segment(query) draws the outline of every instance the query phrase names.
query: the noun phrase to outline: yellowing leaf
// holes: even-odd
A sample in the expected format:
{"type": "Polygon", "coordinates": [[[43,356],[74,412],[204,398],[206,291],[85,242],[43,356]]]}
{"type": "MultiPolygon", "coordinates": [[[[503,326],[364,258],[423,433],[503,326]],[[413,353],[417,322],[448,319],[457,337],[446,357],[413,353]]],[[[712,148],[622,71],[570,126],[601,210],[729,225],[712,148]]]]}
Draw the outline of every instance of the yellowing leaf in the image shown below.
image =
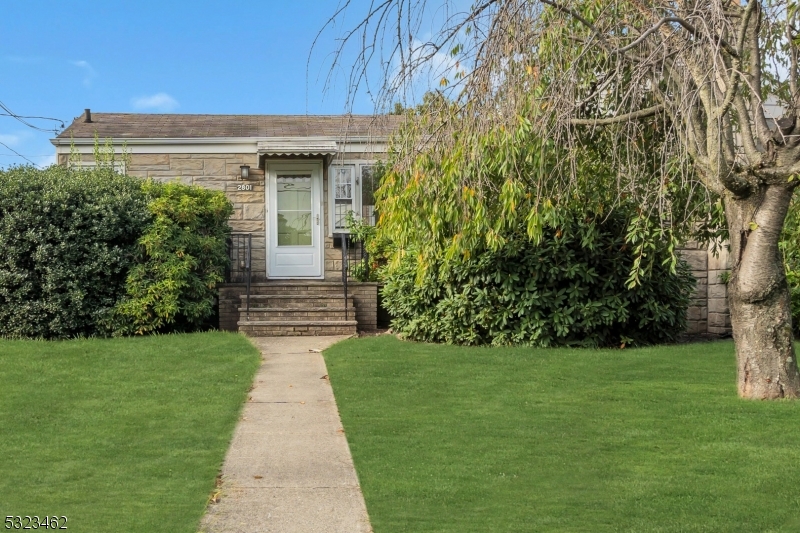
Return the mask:
{"type": "Polygon", "coordinates": [[[752,231],[754,231],[759,228],[758,224],[753,221],[752,220],[749,224],[749,229],[752,231]]]}

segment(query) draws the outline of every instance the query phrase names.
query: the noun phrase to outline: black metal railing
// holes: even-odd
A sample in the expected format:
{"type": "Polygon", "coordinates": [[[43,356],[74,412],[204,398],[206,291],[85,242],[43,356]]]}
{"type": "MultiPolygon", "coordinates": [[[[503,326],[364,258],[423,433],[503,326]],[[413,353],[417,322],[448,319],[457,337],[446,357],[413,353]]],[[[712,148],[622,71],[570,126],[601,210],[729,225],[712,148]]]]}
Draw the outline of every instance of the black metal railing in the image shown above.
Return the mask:
{"type": "Polygon", "coordinates": [[[362,241],[357,240],[349,234],[345,233],[334,233],[334,248],[340,248],[341,252],[341,261],[342,281],[344,289],[345,315],[347,321],[349,311],[347,306],[348,296],[348,282],[350,278],[363,279],[368,279],[369,271],[369,262],[364,259],[369,258],[362,241]],[[360,269],[356,273],[355,269],[360,269]]]}
{"type": "Polygon", "coordinates": [[[246,283],[246,308],[247,318],[249,318],[250,304],[250,298],[252,275],[252,234],[248,233],[231,233],[228,242],[228,251],[229,263],[226,272],[226,282],[231,283],[246,283]]]}

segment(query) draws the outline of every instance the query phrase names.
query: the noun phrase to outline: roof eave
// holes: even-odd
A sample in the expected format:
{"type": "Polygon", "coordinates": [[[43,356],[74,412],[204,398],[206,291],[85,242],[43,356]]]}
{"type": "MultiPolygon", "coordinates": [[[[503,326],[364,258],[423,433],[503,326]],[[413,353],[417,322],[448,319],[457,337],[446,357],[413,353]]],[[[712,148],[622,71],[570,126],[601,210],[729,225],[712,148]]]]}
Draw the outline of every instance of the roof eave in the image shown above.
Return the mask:
{"type": "MultiPolygon", "coordinates": [[[[195,144],[199,145],[210,144],[234,144],[251,143],[256,145],[260,142],[273,141],[294,141],[301,140],[305,142],[333,142],[356,143],[385,143],[389,136],[368,135],[351,136],[345,135],[340,136],[278,137],[182,137],[167,138],[147,137],[114,137],[110,138],[112,144],[145,145],[161,144],[166,145],[188,145],[195,144]]],[[[96,142],[94,137],[57,137],[49,140],[54,146],[85,145],[92,145],[96,142]]]]}

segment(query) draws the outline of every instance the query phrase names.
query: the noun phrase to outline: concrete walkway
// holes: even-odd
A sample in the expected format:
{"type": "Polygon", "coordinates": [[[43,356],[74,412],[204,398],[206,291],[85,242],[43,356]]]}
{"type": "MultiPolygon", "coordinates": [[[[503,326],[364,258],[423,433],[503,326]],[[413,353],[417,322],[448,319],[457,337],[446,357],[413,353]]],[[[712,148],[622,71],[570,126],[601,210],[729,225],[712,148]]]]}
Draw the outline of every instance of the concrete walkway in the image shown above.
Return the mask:
{"type": "Polygon", "coordinates": [[[278,532],[283,533],[369,533],[371,529],[364,501],[333,396],[321,350],[346,337],[264,337],[252,339],[262,352],[264,361],[258,372],[242,417],[236,428],[222,471],[221,500],[217,503],[212,503],[201,523],[200,531],[210,533],[278,532]]]}

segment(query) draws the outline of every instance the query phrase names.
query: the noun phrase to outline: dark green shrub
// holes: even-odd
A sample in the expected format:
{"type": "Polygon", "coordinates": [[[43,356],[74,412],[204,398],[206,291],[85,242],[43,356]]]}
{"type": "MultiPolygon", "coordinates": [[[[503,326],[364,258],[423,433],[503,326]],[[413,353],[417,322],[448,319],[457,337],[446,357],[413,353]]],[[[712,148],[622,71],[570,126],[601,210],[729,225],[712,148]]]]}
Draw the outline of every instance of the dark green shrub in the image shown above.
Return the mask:
{"type": "Polygon", "coordinates": [[[790,289],[793,327],[795,337],[800,336],[800,201],[795,197],[790,205],[779,244],[783,257],[787,280],[790,289]]]}
{"type": "Polygon", "coordinates": [[[118,335],[173,331],[187,331],[200,328],[213,313],[217,294],[216,285],[224,279],[225,268],[228,262],[226,243],[230,230],[227,222],[234,209],[222,192],[176,183],[162,184],[146,181],[143,190],[152,199],[148,206],[152,221],[140,239],[136,260],[127,277],[127,295],[114,310],[108,326],[118,335]]]}
{"type": "Polygon", "coordinates": [[[147,200],[139,179],[116,175],[109,169],[74,171],[56,165],[43,170],[27,166],[0,171],[0,336],[56,338],[101,334],[98,323],[116,304],[125,291],[125,279],[134,260],[138,240],[152,217],[146,208],[147,200]]]}
{"type": "Polygon", "coordinates": [[[683,261],[678,261],[675,273],[670,272],[670,254],[666,245],[652,251],[652,269],[640,277],[638,286],[627,288],[634,258],[625,240],[630,217],[620,208],[605,217],[592,216],[578,210],[564,216],[561,227],[546,229],[540,245],[533,244],[522,227],[506,237],[507,243],[497,252],[485,251],[469,258],[454,258],[419,270],[417,255],[409,250],[399,264],[385,270],[384,304],[393,316],[392,328],[413,340],[459,344],[528,344],[540,346],[563,345],[603,346],[672,342],[686,327],[686,314],[694,279],[683,261]]]}

